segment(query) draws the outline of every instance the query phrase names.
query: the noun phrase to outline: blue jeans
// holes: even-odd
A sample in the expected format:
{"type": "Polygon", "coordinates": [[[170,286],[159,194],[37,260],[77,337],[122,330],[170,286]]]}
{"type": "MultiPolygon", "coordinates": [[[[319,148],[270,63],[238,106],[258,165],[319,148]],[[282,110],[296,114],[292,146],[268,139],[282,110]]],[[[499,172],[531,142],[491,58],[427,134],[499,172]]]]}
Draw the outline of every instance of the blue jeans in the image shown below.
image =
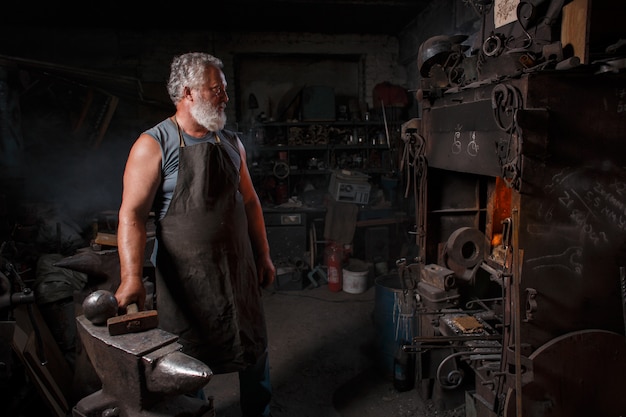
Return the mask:
{"type": "Polygon", "coordinates": [[[257,363],[239,372],[240,400],[241,408],[243,417],[271,417],[270,405],[272,394],[272,389],[269,372],[269,361],[267,349],[259,358],[257,363]]]}

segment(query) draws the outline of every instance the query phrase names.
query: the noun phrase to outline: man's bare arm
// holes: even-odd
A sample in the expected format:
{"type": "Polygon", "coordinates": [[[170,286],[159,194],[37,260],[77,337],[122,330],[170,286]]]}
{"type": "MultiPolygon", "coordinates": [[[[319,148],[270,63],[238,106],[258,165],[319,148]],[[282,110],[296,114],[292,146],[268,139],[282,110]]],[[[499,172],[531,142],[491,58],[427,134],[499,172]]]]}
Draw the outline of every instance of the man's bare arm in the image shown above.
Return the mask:
{"type": "Polygon", "coordinates": [[[131,303],[137,303],[140,309],[144,309],[145,299],[145,289],[143,285],[143,271],[147,236],[146,225],[156,192],[161,180],[161,150],[159,144],[151,136],[143,134],[137,140],[131,149],[124,172],[122,202],[119,212],[119,221],[117,234],[120,265],[121,283],[115,294],[120,308],[124,308],[131,303]]]}

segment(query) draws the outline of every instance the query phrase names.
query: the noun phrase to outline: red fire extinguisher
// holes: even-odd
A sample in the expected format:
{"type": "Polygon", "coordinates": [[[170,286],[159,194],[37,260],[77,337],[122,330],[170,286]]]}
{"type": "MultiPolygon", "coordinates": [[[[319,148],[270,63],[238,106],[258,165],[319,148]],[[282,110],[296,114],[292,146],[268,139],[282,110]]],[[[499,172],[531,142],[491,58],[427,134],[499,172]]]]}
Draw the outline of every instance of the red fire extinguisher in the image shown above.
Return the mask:
{"type": "Polygon", "coordinates": [[[326,259],[327,271],[328,287],[330,291],[337,292],[342,290],[343,249],[340,245],[331,241],[327,243],[326,252],[326,259]]]}

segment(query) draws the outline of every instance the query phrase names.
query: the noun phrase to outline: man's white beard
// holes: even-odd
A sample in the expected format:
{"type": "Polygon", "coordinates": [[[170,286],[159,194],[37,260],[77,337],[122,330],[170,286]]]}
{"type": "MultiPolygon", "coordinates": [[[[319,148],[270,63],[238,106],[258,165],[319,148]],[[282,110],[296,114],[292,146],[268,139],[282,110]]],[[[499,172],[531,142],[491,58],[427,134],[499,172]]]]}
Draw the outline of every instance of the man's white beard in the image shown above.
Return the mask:
{"type": "Polygon", "coordinates": [[[195,121],[210,131],[214,132],[223,129],[226,123],[226,115],[220,107],[212,105],[209,100],[204,100],[200,97],[197,97],[195,103],[190,107],[190,112],[195,121]]]}

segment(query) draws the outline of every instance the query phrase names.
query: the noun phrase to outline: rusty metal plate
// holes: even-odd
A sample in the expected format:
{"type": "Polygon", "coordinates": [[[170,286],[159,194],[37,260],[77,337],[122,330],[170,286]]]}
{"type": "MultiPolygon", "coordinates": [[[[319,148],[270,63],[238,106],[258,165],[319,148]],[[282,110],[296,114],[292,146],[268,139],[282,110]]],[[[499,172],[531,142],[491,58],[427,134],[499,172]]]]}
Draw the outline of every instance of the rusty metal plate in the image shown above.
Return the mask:
{"type": "Polygon", "coordinates": [[[453,170],[458,170],[470,173],[493,176],[501,175],[501,169],[496,152],[496,144],[504,137],[509,136],[504,132],[499,132],[491,116],[492,111],[490,99],[480,101],[439,108],[432,108],[429,113],[424,113],[424,119],[427,129],[426,155],[430,167],[453,170]]]}

